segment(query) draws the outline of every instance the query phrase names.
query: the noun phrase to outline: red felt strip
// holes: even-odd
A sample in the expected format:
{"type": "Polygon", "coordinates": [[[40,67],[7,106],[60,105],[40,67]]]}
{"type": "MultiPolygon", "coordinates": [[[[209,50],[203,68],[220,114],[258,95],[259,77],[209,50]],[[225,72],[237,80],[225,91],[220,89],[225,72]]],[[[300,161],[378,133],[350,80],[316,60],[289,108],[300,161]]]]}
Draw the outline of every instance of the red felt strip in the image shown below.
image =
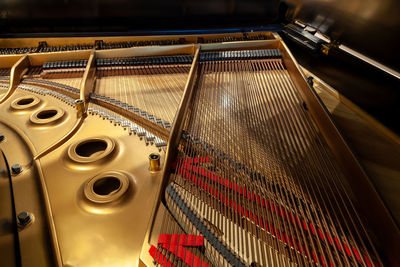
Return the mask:
{"type": "MultiPolygon", "coordinates": [[[[236,211],[242,216],[245,216],[253,221],[257,225],[264,227],[268,232],[268,226],[263,222],[263,218],[254,215],[242,206],[230,200],[224,195],[220,194],[217,189],[209,185],[204,181],[196,176],[195,173],[207,178],[237,192],[246,198],[253,201],[259,205],[266,206],[281,217],[292,223],[294,223],[301,227],[306,231],[310,230],[313,235],[323,240],[326,240],[321,228],[317,227],[310,223],[307,224],[303,219],[299,219],[298,216],[288,212],[283,208],[253,193],[250,193],[246,188],[219,176],[203,168],[191,164],[193,160],[191,161],[184,161],[185,163],[178,172],[185,178],[186,178],[198,185],[203,185],[204,189],[222,201],[226,205],[236,211]],[[187,170],[195,172],[190,174],[187,170]]],[[[292,238],[289,235],[287,238],[285,233],[279,231],[279,229],[275,229],[276,236],[274,233],[274,228],[271,223],[271,234],[275,236],[280,240],[283,240],[293,246],[292,238]],[[281,239],[280,233],[284,234],[281,239]]],[[[294,242],[296,250],[300,252],[302,251],[302,246],[295,240],[294,242]]],[[[352,257],[350,250],[344,242],[343,244],[346,254],[350,257],[352,257]]],[[[338,239],[334,237],[338,250],[342,250],[338,239]]],[[[328,233],[326,233],[328,242],[332,245],[334,244],[331,239],[328,233]]],[[[361,262],[360,254],[354,252],[358,261],[361,262]]],[[[318,262],[315,254],[313,254],[314,261],[318,262]]],[[[352,251],[356,251],[353,247],[352,251]]],[[[323,265],[327,265],[322,261],[323,265]]],[[[323,259],[321,255],[321,260],[323,259]]]]}
{"type": "Polygon", "coordinates": [[[172,235],[166,234],[160,234],[158,240],[158,242],[156,243],[161,244],[169,244],[170,236],[172,235]]]}
{"type": "MultiPolygon", "coordinates": [[[[209,267],[209,265],[198,257],[185,248],[185,246],[191,246],[202,247],[204,244],[204,237],[202,236],[178,234],[168,235],[170,234],[160,234],[158,240],[158,244],[167,250],[181,259],[190,266],[209,267]]],[[[157,252],[157,248],[151,245],[149,252],[153,259],[163,266],[169,267],[174,265],[160,252],[157,252]]]]}

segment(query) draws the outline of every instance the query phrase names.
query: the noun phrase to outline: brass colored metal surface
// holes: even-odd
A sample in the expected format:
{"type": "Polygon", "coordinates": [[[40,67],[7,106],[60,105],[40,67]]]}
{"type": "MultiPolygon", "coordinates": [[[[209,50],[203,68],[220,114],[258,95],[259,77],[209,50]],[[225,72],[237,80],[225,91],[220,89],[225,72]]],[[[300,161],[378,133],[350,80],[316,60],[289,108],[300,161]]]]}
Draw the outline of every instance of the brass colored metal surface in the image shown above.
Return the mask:
{"type": "Polygon", "coordinates": [[[2,263],[6,266],[12,267],[17,266],[18,259],[17,254],[18,241],[16,220],[15,219],[15,212],[13,206],[13,192],[10,183],[11,175],[2,152],[0,149],[0,215],[1,219],[0,250],[0,258],[2,259],[2,263]]]}
{"type": "Polygon", "coordinates": [[[13,94],[17,87],[21,79],[21,76],[26,72],[29,67],[29,60],[27,55],[26,55],[22,57],[12,66],[10,76],[10,81],[8,90],[6,94],[2,96],[0,100],[0,104],[3,103],[13,94]]]}
{"type": "Polygon", "coordinates": [[[64,112],[61,108],[57,107],[53,107],[49,106],[51,107],[46,107],[38,110],[31,114],[30,119],[30,121],[34,124],[47,125],[51,125],[55,124],[62,119],[65,113],[64,112]]]}
{"type": "Polygon", "coordinates": [[[83,100],[79,99],[76,99],[74,102],[75,106],[76,106],[77,114],[78,117],[82,117],[86,112],[85,108],[85,104],[83,100]]]}
{"type": "Polygon", "coordinates": [[[85,104],[86,110],[88,106],[87,102],[89,98],[89,94],[93,91],[94,88],[95,76],[96,69],[95,71],[95,53],[92,51],[88,60],[88,61],[82,80],[80,87],[80,99],[84,101],[85,101],[86,105],[85,104]]]}
{"type": "Polygon", "coordinates": [[[149,159],[150,169],[152,171],[159,171],[160,169],[160,155],[157,153],[153,153],[149,155],[149,159]]]}
{"type": "Polygon", "coordinates": [[[13,202],[15,206],[15,214],[25,211],[32,213],[34,217],[34,222],[23,228],[19,228],[17,233],[17,238],[19,246],[15,252],[20,254],[20,259],[22,266],[54,266],[57,262],[55,252],[57,245],[54,246],[54,237],[51,232],[51,223],[53,222],[48,220],[47,211],[47,205],[45,201],[45,194],[40,181],[40,172],[39,165],[33,161],[32,145],[23,133],[14,128],[10,128],[4,121],[0,123],[0,132],[5,135],[5,140],[0,143],[0,147],[3,151],[9,166],[17,163],[22,166],[22,172],[11,176],[13,195],[13,202]]]}
{"type": "Polygon", "coordinates": [[[8,92],[9,85],[8,81],[8,77],[7,76],[7,80],[0,81],[0,98],[5,94],[8,92]]]}
{"type": "Polygon", "coordinates": [[[80,116],[77,120],[75,124],[69,132],[68,132],[54,143],[51,144],[34,156],[35,161],[36,160],[39,159],[43,156],[51,152],[55,149],[56,149],[65,143],[69,138],[75,134],[77,130],[81,127],[84,121],[85,117],[86,116],[80,116]]]}
{"type": "MultiPolygon", "coordinates": [[[[157,173],[151,173],[148,169],[148,155],[157,151],[156,147],[149,147],[137,137],[128,135],[123,129],[97,117],[90,117],[74,136],[72,140],[52,152],[41,157],[40,162],[46,185],[50,198],[52,212],[58,220],[54,221],[57,231],[58,244],[60,248],[64,266],[78,261],[83,266],[106,266],[111,263],[104,262],[102,257],[98,262],[89,256],[102,250],[107,251],[108,258],[111,262],[123,264],[127,263],[136,265],[143,240],[140,235],[145,233],[155,201],[150,201],[156,197],[155,189],[159,187],[157,183],[161,182],[157,173]],[[84,194],[84,190],[78,188],[87,188],[96,184],[103,177],[108,178],[121,177],[121,188],[117,189],[118,193],[109,193],[110,197],[103,195],[102,190],[84,194]],[[77,149],[78,145],[90,144],[92,140],[104,140],[108,145],[106,151],[87,156],[84,146],[82,151],[77,149]],[[67,223],[83,210],[82,217],[77,219],[76,223],[83,223],[73,230],[74,223],[67,223]],[[111,248],[121,240],[124,244],[125,250],[110,250],[106,244],[111,248]],[[66,199],[70,199],[71,210],[66,209],[63,204],[66,199]],[[75,154],[77,158],[67,156],[74,154],[70,151],[77,151],[83,155],[75,154]],[[117,227],[113,226],[115,221],[123,222],[117,227]],[[71,235],[71,231],[78,233],[87,233],[86,237],[84,234],[71,235]],[[126,232],[130,232],[132,237],[126,238],[126,232]],[[111,225],[105,226],[106,220],[111,225]],[[68,188],[76,188],[68,192],[68,188]],[[97,137],[102,134],[107,137],[97,137]],[[64,182],[59,181],[64,176],[64,182]],[[100,232],[102,239],[98,240],[100,232]],[[131,232],[132,227],[137,230],[131,232]],[[94,138],[88,139],[92,134],[94,138]],[[65,198],[62,194],[70,196],[65,198]],[[140,213],[140,217],[135,216],[140,213]],[[84,250],[87,254],[82,254],[84,250]],[[101,242],[104,237],[105,241],[101,242]]],[[[29,173],[32,160],[32,154],[29,149],[24,152],[17,148],[24,155],[31,155],[24,161],[19,154],[13,154],[10,160],[19,160],[25,171],[22,173],[29,173]]],[[[57,105],[72,113],[73,108],[59,101],[57,105]]],[[[24,111],[26,115],[22,118],[27,119],[34,112],[29,108],[24,111]]],[[[26,130],[31,140],[35,138],[31,130],[26,130]]],[[[8,140],[12,141],[11,134],[6,131],[2,131],[8,136],[8,140]]],[[[31,226],[41,227],[36,220],[31,226]]],[[[26,122],[14,126],[23,127],[26,122]]],[[[33,266],[45,266],[44,262],[33,266]]],[[[43,104],[52,99],[44,99],[43,104]]],[[[37,246],[37,249],[45,249],[45,247],[37,246]]],[[[20,98],[17,93],[13,97],[20,98]]],[[[51,259],[48,255],[45,259],[51,259]]]]}
{"type": "MultiPolygon", "coordinates": [[[[39,152],[56,142],[73,128],[77,120],[75,108],[68,105],[52,97],[46,97],[33,93],[28,92],[24,90],[17,89],[11,97],[0,105],[0,120],[20,129],[31,140],[36,152],[39,152]],[[31,96],[40,100],[39,104],[33,107],[29,107],[26,109],[18,109],[18,110],[11,108],[11,104],[18,98],[31,96]],[[40,119],[36,117],[31,122],[31,117],[33,113],[37,113],[41,110],[50,108],[53,107],[57,110],[62,109],[64,114],[56,120],[54,122],[54,117],[40,119]]],[[[54,116],[59,116],[62,114],[60,113],[54,116]]]]}
{"type": "Polygon", "coordinates": [[[23,55],[0,55],[0,68],[11,68],[19,59],[23,57],[23,55]]]}
{"type": "Polygon", "coordinates": [[[68,151],[68,157],[72,160],[79,163],[106,162],[108,161],[114,151],[116,144],[114,140],[109,137],[105,136],[100,137],[92,138],[91,137],[83,139],[78,140],[73,144],[69,146],[68,151]],[[92,147],[92,149],[97,148],[98,146],[102,149],[91,154],[89,154],[93,151],[87,151],[87,146],[88,148],[92,147]]]}
{"type": "Polygon", "coordinates": [[[149,225],[151,214],[159,185],[161,181],[159,173],[151,173],[148,169],[148,155],[157,151],[155,147],[146,145],[135,136],[129,136],[121,127],[117,127],[98,117],[89,115],[80,129],[73,137],[61,147],[40,159],[54,213],[54,219],[58,237],[64,265],[79,266],[107,266],[111,265],[122,266],[137,266],[146,229],[149,225]],[[109,158],[105,161],[99,160],[88,163],[75,161],[68,156],[68,150],[77,142],[106,135],[114,140],[115,146],[109,158]],[[85,189],[92,184],[94,180],[103,177],[117,177],[121,175],[127,178],[127,183],[121,182],[122,189],[115,188],[116,192],[107,194],[101,191],[97,191],[95,202],[85,196],[85,189]],[[124,186],[129,186],[124,194],[116,199],[112,199],[119,193],[123,191],[124,186]],[[103,196],[103,203],[98,203],[97,198],[103,196]],[[119,174],[109,173],[115,171],[119,174]]]}
{"type": "Polygon", "coordinates": [[[40,99],[36,96],[34,95],[30,95],[32,96],[24,96],[17,98],[12,102],[10,106],[12,109],[19,110],[25,110],[34,108],[34,107],[40,103],[40,99]]]}
{"type": "Polygon", "coordinates": [[[129,177],[125,174],[121,172],[115,171],[110,171],[101,173],[88,181],[84,186],[83,192],[86,199],[94,203],[99,204],[115,203],[121,200],[128,192],[131,187],[129,177]],[[108,186],[113,188],[107,188],[108,186]]]}
{"type": "MultiPolygon", "coordinates": [[[[13,185],[15,197],[16,209],[16,214],[25,211],[30,212],[34,217],[34,221],[30,224],[22,229],[19,230],[19,240],[22,265],[41,266],[53,266],[56,262],[52,245],[52,240],[49,228],[49,221],[47,220],[45,206],[43,199],[41,186],[37,166],[38,165],[34,164],[29,166],[24,166],[25,168],[23,172],[17,176],[13,177],[13,185]],[[31,197],[26,198],[27,195],[31,197]],[[33,242],[29,240],[36,240],[33,242]]],[[[7,150],[8,154],[11,152],[7,150]]]]}
{"type": "Polygon", "coordinates": [[[76,60],[87,60],[90,56],[92,51],[90,50],[79,50],[77,51],[69,51],[59,52],[47,53],[29,54],[30,65],[33,66],[40,66],[47,62],[55,61],[76,60]]]}

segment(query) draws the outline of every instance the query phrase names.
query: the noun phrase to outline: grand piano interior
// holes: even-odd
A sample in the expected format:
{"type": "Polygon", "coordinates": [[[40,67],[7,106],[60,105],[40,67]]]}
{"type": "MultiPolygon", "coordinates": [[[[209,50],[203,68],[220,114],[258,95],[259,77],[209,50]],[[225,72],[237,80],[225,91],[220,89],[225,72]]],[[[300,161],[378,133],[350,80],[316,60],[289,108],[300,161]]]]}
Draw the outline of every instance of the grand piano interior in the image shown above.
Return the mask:
{"type": "Polygon", "coordinates": [[[134,1],[118,0],[10,1],[0,2],[0,199],[0,259],[3,266],[400,266],[400,131],[397,114],[400,82],[396,36],[400,34],[399,4],[395,0],[372,1],[271,0],[257,1],[134,1]]]}

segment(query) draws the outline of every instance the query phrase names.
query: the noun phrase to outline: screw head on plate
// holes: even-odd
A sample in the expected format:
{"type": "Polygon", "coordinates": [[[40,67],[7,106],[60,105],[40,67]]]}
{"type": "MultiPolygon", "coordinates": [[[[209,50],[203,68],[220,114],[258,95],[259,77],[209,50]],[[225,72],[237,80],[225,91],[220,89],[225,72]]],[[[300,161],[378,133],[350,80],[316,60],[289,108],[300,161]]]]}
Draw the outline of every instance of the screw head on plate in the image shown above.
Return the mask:
{"type": "Polygon", "coordinates": [[[11,170],[13,174],[17,174],[21,173],[23,168],[22,167],[20,164],[14,164],[11,166],[11,170]]]}
{"type": "Polygon", "coordinates": [[[29,224],[32,220],[32,216],[29,212],[23,211],[25,212],[22,212],[17,215],[17,219],[18,225],[23,226],[25,226],[29,224]]]}

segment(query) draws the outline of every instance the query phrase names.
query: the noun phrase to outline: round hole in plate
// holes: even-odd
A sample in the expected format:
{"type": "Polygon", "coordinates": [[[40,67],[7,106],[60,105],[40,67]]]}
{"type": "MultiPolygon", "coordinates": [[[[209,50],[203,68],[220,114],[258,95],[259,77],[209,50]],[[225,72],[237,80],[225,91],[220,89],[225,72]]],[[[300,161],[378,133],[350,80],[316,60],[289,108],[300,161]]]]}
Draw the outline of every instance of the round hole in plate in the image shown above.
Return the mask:
{"type": "Polygon", "coordinates": [[[98,161],[107,157],[108,158],[114,150],[116,145],[114,140],[108,137],[104,136],[98,137],[91,137],[79,140],[74,143],[69,147],[67,152],[70,159],[76,162],[81,163],[89,163],[93,162],[98,161]]]}
{"type": "Polygon", "coordinates": [[[104,152],[107,148],[108,145],[106,141],[98,139],[99,140],[94,139],[96,140],[88,140],[87,142],[83,142],[77,145],[75,149],[76,154],[82,157],[90,157],[96,154],[104,152]]]}
{"type": "Polygon", "coordinates": [[[119,179],[115,177],[105,177],[98,179],[93,185],[93,190],[96,194],[104,196],[112,194],[116,192],[120,189],[121,185],[121,183],[119,179]]]}
{"type": "Polygon", "coordinates": [[[40,103],[40,99],[38,97],[31,95],[27,96],[20,97],[16,99],[11,103],[11,107],[15,110],[22,110],[31,108],[39,104],[40,103]]]}
{"type": "Polygon", "coordinates": [[[54,109],[50,109],[41,111],[37,114],[37,118],[42,119],[42,120],[51,118],[57,115],[58,111],[54,109]]]}
{"type": "Polygon", "coordinates": [[[33,113],[30,118],[31,122],[35,123],[36,124],[44,124],[53,123],[59,120],[63,117],[65,112],[60,108],[58,107],[47,107],[39,110],[33,113]]]}
{"type": "Polygon", "coordinates": [[[17,104],[22,106],[23,105],[27,105],[33,102],[35,100],[31,97],[26,97],[28,98],[19,99],[21,100],[17,101],[17,104]]]}
{"type": "Polygon", "coordinates": [[[126,174],[118,171],[106,171],[108,172],[101,173],[92,178],[88,180],[84,186],[84,196],[92,202],[100,204],[104,204],[116,201],[123,197],[127,193],[130,186],[130,180],[126,174]]]}

